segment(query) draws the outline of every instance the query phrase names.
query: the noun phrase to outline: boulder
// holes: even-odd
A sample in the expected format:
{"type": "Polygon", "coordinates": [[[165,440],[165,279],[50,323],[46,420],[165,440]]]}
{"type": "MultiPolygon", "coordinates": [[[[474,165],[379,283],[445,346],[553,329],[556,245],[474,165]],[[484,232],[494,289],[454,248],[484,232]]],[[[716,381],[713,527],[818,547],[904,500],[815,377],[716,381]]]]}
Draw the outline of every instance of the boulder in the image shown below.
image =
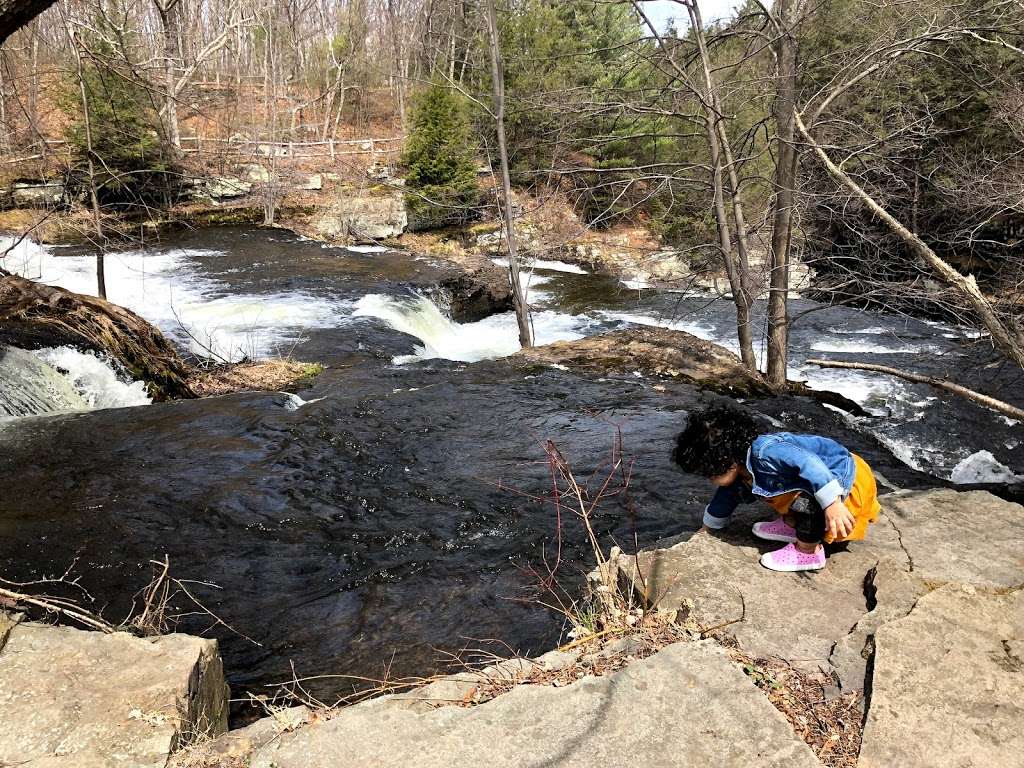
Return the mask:
{"type": "Polygon", "coordinates": [[[735,396],[746,397],[771,394],[772,390],[760,377],[750,373],[732,353],[719,346],[684,332],[649,326],[644,326],[609,332],[572,341],[564,341],[522,350],[513,357],[514,361],[527,364],[563,365],[575,369],[629,374],[635,372],[651,375],[677,378],[701,388],[735,396]]]}
{"type": "Polygon", "coordinates": [[[299,189],[305,191],[321,191],[323,188],[323,182],[324,178],[322,174],[315,174],[308,177],[305,182],[299,185],[299,189]]]}
{"type": "Polygon", "coordinates": [[[22,623],[11,629],[0,653],[0,765],[29,765],[40,768],[149,768],[164,768],[170,754],[189,740],[206,734],[215,735],[226,731],[228,696],[216,642],[178,634],[144,640],[125,633],[104,634],[64,627],[22,623]]]}
{"type": "Polygon", "coordinates": [[[864,732],[858,768],[987,768],[992,765],[1007,768],[1024,766],[1024,639],[1024,590],[988,591],[950,583],[921,598],[910,614],[877,629],[870,706],[864,732]]]}
{"type": "Polygon", "coordinates": [[[235,177],[215,177],[206,180],[202,188],[202,194],[214,201],[218,201],[243,197],[252,191],[252,182],[244,181],[235,177]]]}
{"type": "Polygon", "coordinates": [[[774,658],[809,672],[822,669],[846,692],[864,690],[867,712],[860,768],[956,766],[1024,766],[1024,710],[1019,693],[1024,687],[1024,562],[1023,507],[982,491],[932,490],[886,494],[878,521],[870,527],[867,538],[831,555],[826,570],[809,574],[774,574],[757,564],[760,553],[780,545],[752,538],[750,524],[771,514],[766,508],[741,507],[726,532],[687,534],[633,558],[619,558],[620,580],[662,608],[677,609],[679,619],[710,634],[729,635],[741,651],[756,658],[774,658]]]}
{"type": "Polygon", "coordinates": [[[46,207],[60,204],[64,199],[66,192],[65,185],[61,182],[53,182],[33,183],[17,182],[11,186],[11,199],[14,207],[46,207]]]}
{"type": "Polygon", "coordinates": [[[891,559],[903,566],[906,561],[894,532],[883,518],[871,526],[867,542],[851,543],[846,550],[833,554],[825,571],[814,574],[780,574],[765,569],[757,563],[761,554],[781,545],[757,540],[749,531],[753,522],[771,518],[770,510],[753,505],[739,509],[728,529],[720,534],[699,533],[667,548],[641,552],[638,558],[622,561],[626,579],[644,594],[646,601],[662,609],[679,610],[685,620],[706,631],[717,628],[735,638],[742,651],[756,658],[782,658],[801,670],[833,672],[830,658],[834,646],[852,630],[870,608],[865,591],[866,576],[883,559],[891,559]],[[634,575],[638,561],[640,577],[634,575]]]}
{"type": "Polygon", "coordinates": [[[458,322],[475,322],[497,313],[513,310],[512,295],[507,271],[484,257],[467,256],[460,260],[458,271],[440,281],[439,286],[443,301],[450,307],[452,318],[458,322]]]}
{"type": "Polygon", "coordinates": [[[886,511],[891,522],[899,532],[902,543],[910,557],[914,573],[932,585],[953,582],[992,587],[1014,587],[1024,582],[1024,507],[997,497],[985,491],[958,492],[952,489],[939,489],[926,492],[905,492],[886,496],[886,511]]]}
{"type": "Polygon", "coordinates": [[[960,583],[983,587],[1014,587],[1024,583],[1024,537],[1019,524],[1024,518],[1024,508],[982,491],[960,492],[951,489],[890,493],[883,498],[883,511],[865,539],[831,555],[826,570],[812,574],[777,574],[758,565],[760,554],[779,545],[758,540],[749,532],[753,521],[770,518],[770,511],[760,505],[741,506],[727,530],[714,534],[686,535],[682,540],[623,560],[624,578],[662,608],[682,609],[687,618],[704,628],[722,626],[753,656],[784,658],[798,667],[833,672],[844,689],[862,689],[871,640],[878,627],[907,615],[921,596],[943,583],[960,583]],[[990,535],[991,529],[1000,531],[998,538],[990,535]],[[635,576],[638,562],[642,579],[635,576]]]}
{"type": "Polygon", "coordinates": [[[67,345],[104,352],[122,364],[134,379],[146,381],[152,397],[159,400],[193,395],[187,383],[189,368],[168,340],[159,330],[131,311],[98,298],[35,282],[0,270],[0,343],[28,349],[67,345]]]}
{"type": "Polygon", "coordinates": [[[315,212],[311,224],[318,236],[331,240],[350,238],[357,241],[375,241],[398,236],[404,232],[408,223],[403,195],[397,192],[392,193],[352,195],[334,200],[322,210],[315,212]]]}
{"type": "Polygon", "coordinates": [[[250,164],[241,167],[246,179],[250,182],[264,184],[269,183],[273,177],[270,171],[262,165],[256,164],[250,164]]]}
{"type": "Polygon", "coordinates": [[[657,768],[699,766],[816,768],[819,764],[808,746],[795,736],[786,720],[731,660],[713,642],[678,643],[605,677],[587,677],[569,686],[523,685],[475,707],[446,706],[427,711],[391,706],[387,696],[343,710],[329,720],[321,720],[281,735],[255,752],[250,764],[253,768],[329,768],[339,765],[388,767],[447,768],[454,765],[486,765],[495,768],[535,766],[591,768],[596,765],[625,764],[657,768]]]}

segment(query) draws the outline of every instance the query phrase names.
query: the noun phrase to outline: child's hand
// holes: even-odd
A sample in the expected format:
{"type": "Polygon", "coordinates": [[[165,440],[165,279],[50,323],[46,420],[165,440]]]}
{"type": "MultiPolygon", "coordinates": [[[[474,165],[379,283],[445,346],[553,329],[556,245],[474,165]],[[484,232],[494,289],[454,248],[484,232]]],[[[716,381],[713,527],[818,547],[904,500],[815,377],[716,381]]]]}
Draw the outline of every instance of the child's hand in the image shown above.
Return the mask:
{"type": "Polygon", "coordinates": [[[835,539],[842,539],[847,537],[853,530],[855,523],[855,518],[842,501],[838,499],[825,509],[826,525],[826,531],[835,539]]]}

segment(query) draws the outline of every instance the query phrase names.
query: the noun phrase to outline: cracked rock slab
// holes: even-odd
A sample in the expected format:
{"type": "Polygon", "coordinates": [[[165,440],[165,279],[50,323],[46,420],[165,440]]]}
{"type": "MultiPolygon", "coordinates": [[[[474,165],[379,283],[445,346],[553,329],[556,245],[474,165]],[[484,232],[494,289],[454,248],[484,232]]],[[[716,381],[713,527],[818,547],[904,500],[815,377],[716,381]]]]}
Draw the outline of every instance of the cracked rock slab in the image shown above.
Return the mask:
{"type": "Polygon", "coordinates": [[[975,584],[979,586],[1014,587],[1024,582],[1024,506],[1003,500],[985,491],[960,492],[950,489],[895,493],[886,496],[883,503],[886,514],[899,531],[902,542],[912,560],[913,570],[917,576],[934,584],[954,582],[975,584]]]}
{"type": "Polygon", "coordinates": [[[872,692],[858,768],[1019,768],[1024,765],[1024,622],[1024,591],[983,591],[970,586],[950,584],[922,597],[908,616],[891,622],[877,629],[872,692]]]}
{"type": "Polygon", "coordinates": [[[888,622],[907,615],[920,597],[929,591],[923,581],[903,567],[896,566],[891,560],[882,560],[868,575],[865,587],[869,601],[875,606],[862,617],[851,631],[836,642],[830,657],[830,662],[838,678],[841,691],[864,690],[868,663],[873,651],[873,637],[878,628],[888,622]]]}
{"type": "Polygon", "coordinates": [[[106,634],[67,627],[22,623],[11,629],[0,655],[0,764],[33,768],[164,768],[170,752],[186,740],[203,732],[220,733],[227,727],[227,689],[215,641],[175,634],[152,639],[139,638],[125,633],[106,634]]]}
{"type": "Polygon", "coordinates": [[[317,722],[282,736],[255,754],[251,768],[332,768],[341,764],[353,768],[445,768],[462,765],[481,765],[495,768],[592,768],[596,765],[625,764],[657,768],[749,768],[817,768],[819,764],[808,746],[794,735],[787,721],[719,647],[709,642],[676,644],[608,676],[587,678],[566,687],[520,686],[479,707],[443,707],[427,713],[387,706],[386,698],[351,707],[330,720],[317,722]]]}
{"type": "Polygon", "coordinates": [[[778,657],[805,671],[831,671],[829,660],[834,645],[857,625],[869,608],[865,592],[865,577],[882,559],[892,559],[895,568],[905,568],[906,558],[883,514],[871,527],[866,541],[849,543],[847,551],[833,553],[825,570],[814,573],[775,573],[764,568],[758,563],[761,554],[782,545],[770,542],[760,542],[750,534],[750,527],[755,520],[771,518],[769,511],[749,508],[737,514],[728,531],[721,535],[698,534],[670,548],[641,552],[639,558],[647,598],[663,609],[682,608],[682,616],[706,629],[718,627],[735,637],[743,651],[757,657],[778,657]]]}

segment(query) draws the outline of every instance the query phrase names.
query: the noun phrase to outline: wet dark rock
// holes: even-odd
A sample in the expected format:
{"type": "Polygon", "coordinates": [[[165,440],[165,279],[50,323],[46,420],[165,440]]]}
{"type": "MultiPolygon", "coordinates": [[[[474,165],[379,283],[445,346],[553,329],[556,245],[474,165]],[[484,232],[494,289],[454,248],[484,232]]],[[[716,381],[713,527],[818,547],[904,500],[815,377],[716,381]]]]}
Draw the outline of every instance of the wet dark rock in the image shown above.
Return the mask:
{"type": "Polygon", "coordinates": [[[189,368],[162,332],[133,312],[98,298],[35,282],[0,270],[0,343],[29,349],[67,345],[93,350],[107,354],[123,365],[133,378],[146,381],[153,397],[158,400],[194,396],[187,382],[189,368]]]}
{"type": "Polygon", "coordinates": [[[642,327],[615,331],[578,340],[553,343],[520,351],[513,359],[524,364],[562,365],[571,369],[609,373],[633,373],[669,377],[709,390],[738,397],[748,397],[771,394],[772,390],[759,376],[752,375],[733,354],[721,347],[685,332],[653,327],[642,327]]]}
{"type": "Polygon", "coordinates": [[[479,321],[491,315],[512,310],[513,305],[507,270],[482,257],[468,256],[460,260],[457,272],[441,280],[439,284],[440,291],[450,308],[452,317],[457,322],[466,323],[479,321]]]}

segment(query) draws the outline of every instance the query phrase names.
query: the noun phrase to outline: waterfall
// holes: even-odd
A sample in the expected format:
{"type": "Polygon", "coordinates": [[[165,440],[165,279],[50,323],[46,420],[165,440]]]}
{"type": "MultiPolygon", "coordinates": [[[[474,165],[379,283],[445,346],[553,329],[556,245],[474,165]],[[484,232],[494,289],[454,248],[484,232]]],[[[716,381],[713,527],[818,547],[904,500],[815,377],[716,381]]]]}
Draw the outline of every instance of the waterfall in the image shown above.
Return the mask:
{"type": "Polygon", "coordinates": [[[0,351],[0,380],[4,384],[0,390],[0,416],[18,417],[65,411],[88,410],[88,403],[75,389],[72,384],[52,367],[30,352],[12,347],[2,347],[0,351]]]}
{"type": "Polygon", "coordinates": [[[149,404],[151,400],[143,382],[126,382],[115,370],[109,362],[94,354],[77,350],[71,347],[58,347],[31,352],[13,347],[0,347],[0,416],[19,417],[61,412],[78,411],[149,404]]]}
{"type": "MultiPolygon", "coordinates": [[[[356,317],[375,317],[387,323],[391,328],[419,339],[421,343],[412,355],[396,357],[393,362],[400,364],[417,360],[436,359],[471,362],[508,356],[519,350],[518,332],[514,313],[505,313],[492,316],[478,322],[461,324],[454,322],[430,299],[417,293],[403,298],[370,293],[360,299],[353,314],[356,317]]],[[[531,314],[537,344],[582,338],[587,318],[551,311],[540,311],[531,314]]]]}

